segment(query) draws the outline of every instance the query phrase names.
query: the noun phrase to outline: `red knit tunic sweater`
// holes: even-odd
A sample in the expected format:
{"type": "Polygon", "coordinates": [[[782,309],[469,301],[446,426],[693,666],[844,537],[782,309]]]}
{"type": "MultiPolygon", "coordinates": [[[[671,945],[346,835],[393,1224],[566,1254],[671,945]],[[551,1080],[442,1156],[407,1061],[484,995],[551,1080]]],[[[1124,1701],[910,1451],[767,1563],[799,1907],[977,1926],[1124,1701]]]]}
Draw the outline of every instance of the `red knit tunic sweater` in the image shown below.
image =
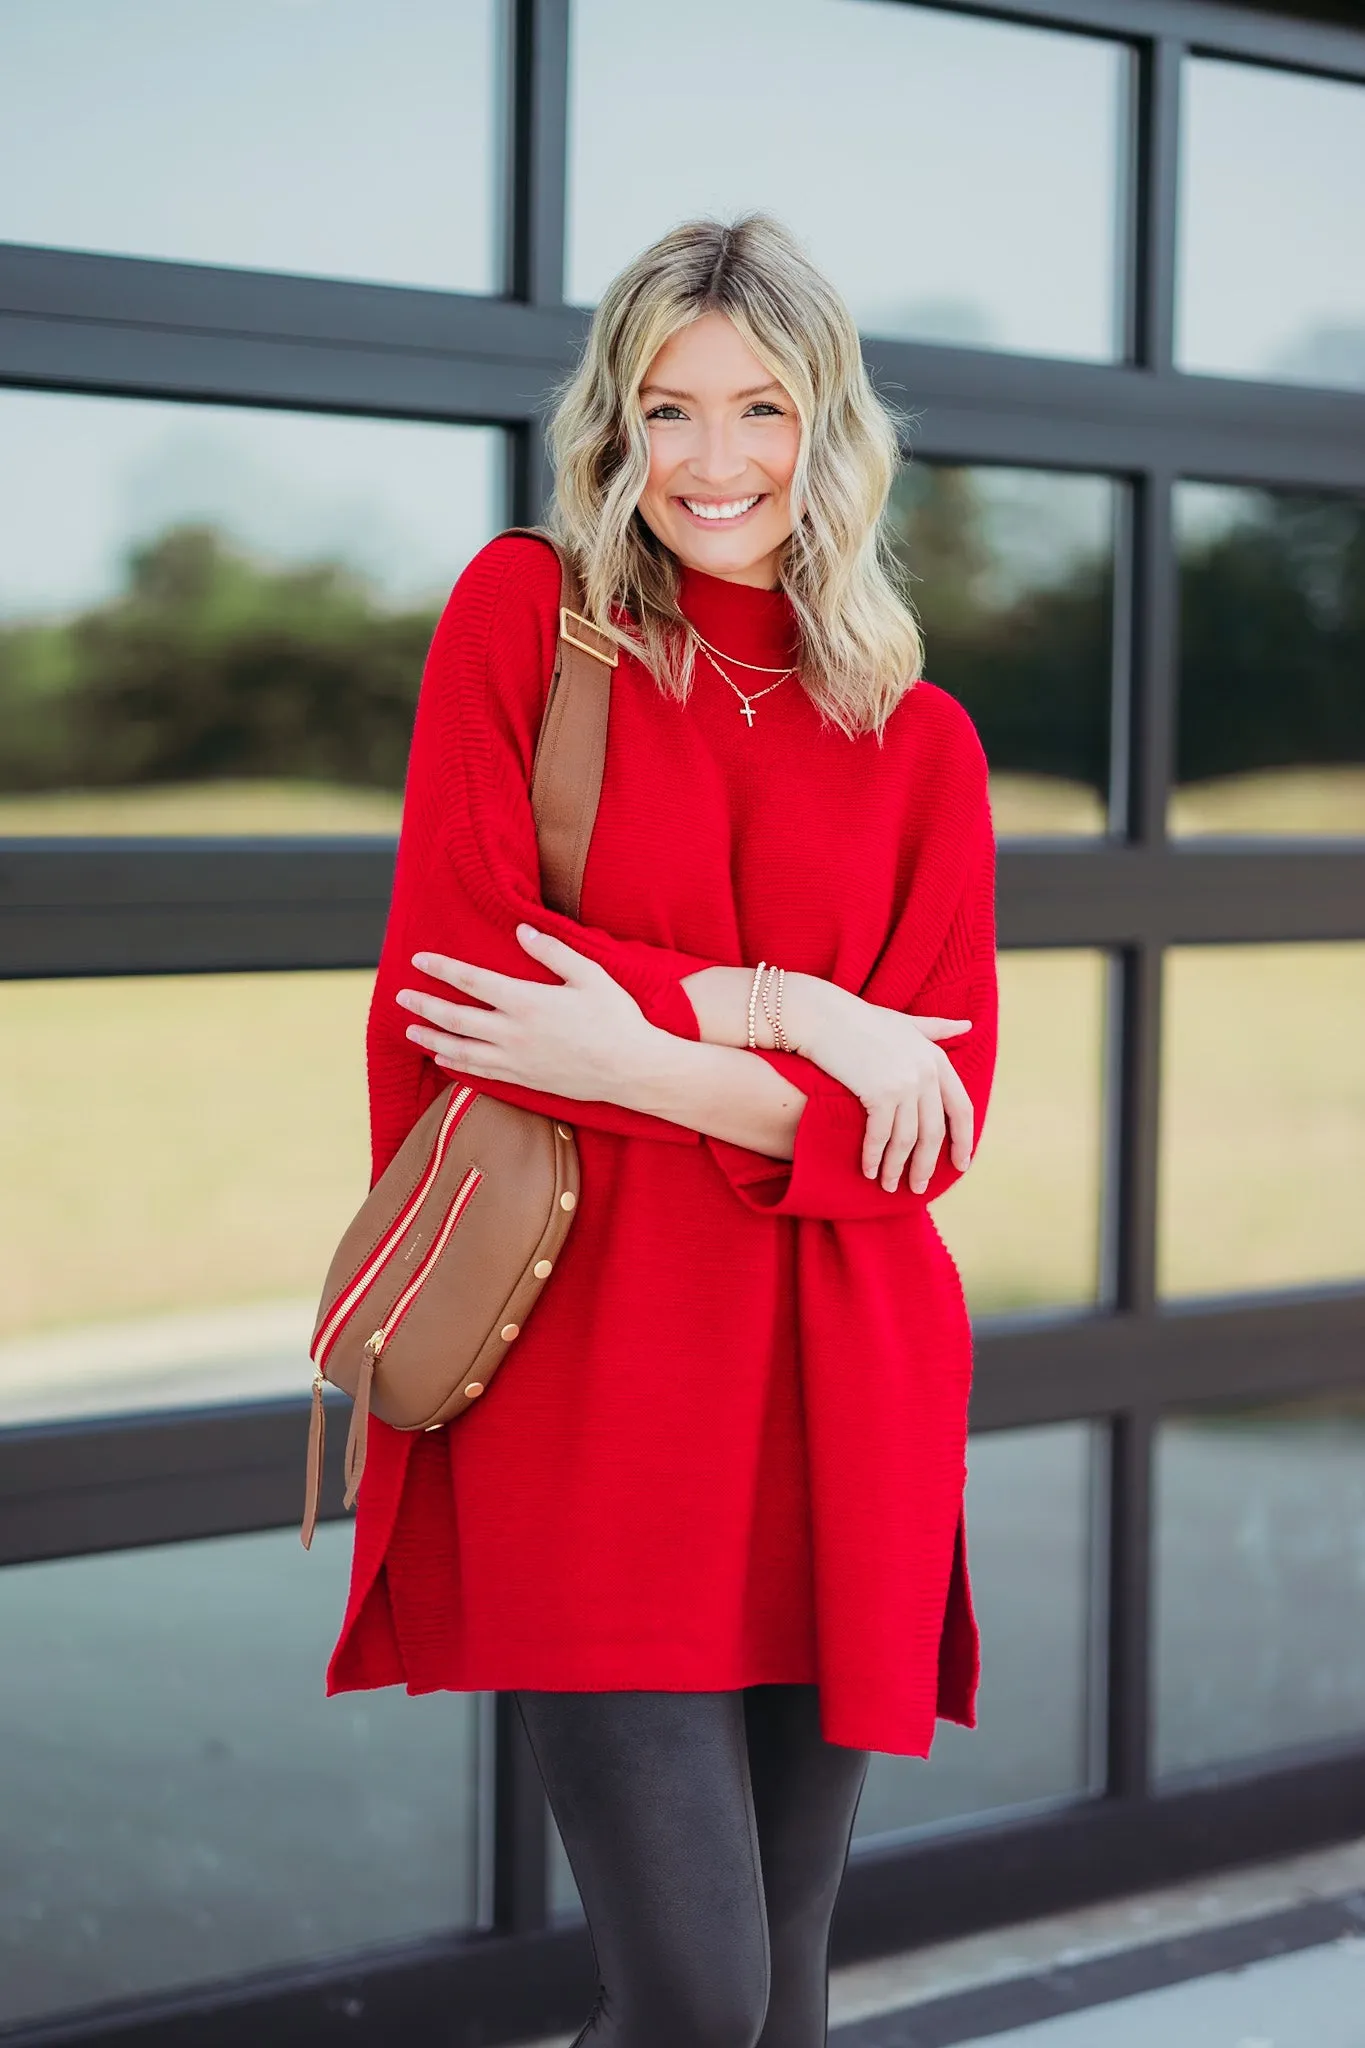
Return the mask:
{"type": "MultiPolygon", "coordinates": [[[[636,1112],[479,1081],[488,1092],[566,1117],[579,1137],[583,1198],[558,1268],[486,1401],[442,1432],[403,1434],[375,1421],[358,1506],[350,1596],[327,1687],[726,1690],[764,1681],[818,1682],[827,1739],[881,1751],[927,1755],[937,1714],[972,1725],[978,1660],[961,1525],[971,1340],[959,1279],[926,1207],[957,1176],[944,1154],[926,1196],[886,1191],[859,1170],[864,1113],[855,1097],[802,1057],[762,1053],[808,1095],[789,1163],[636,1112]]],[[[729,688],[702,663],[685,707],[627,657],[615,672],[604,785],[577,924],[542,908],[527,782],[556,639],[558,565],[540,542],[506,536],[487,546],[460,578],[437,629],[422,680],[390,917],[372,1007],[368,1049],[375,1175],[447,1076],[407,1040],[396,989],[421,984],[410,955],[431,948],[527,978],[553,979],[515,941],[525,918],[604,964],[656,1025],[695,1040],[698,1022],[679,981],[700,966],[772,960],[828,978],[885,1006],[972,1018],[972,1032],[948,1048],[982,1119],[995,1058],[993,851],[983,755],[966,713],[928,682],[907,693],[879,744],[827,729],[795,676],[761,701],[751,730],[729,688]]],[[[709,641],[732,655],[776,666],[796,649],[787,598],[686,571],[681,604],[709,641]]]]}

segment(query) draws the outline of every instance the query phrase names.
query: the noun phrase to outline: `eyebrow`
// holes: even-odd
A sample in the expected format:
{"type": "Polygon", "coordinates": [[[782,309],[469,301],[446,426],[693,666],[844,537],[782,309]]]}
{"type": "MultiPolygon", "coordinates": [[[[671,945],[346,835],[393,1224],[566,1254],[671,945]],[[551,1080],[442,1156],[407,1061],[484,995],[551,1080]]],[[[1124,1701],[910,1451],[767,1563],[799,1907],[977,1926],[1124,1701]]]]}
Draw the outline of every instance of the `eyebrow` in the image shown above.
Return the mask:
{"type": "MultiPolygon", "coordinates": [[[[669,399],[695,402],[695,394],[653,384],[642,386],[639,394],[642,399],[649,394],[669,399]]],[[[731,400],[736,401],[753,399],[783,389],[776,379],[772,379],[761,386],[732,393],[731,400]]]]}

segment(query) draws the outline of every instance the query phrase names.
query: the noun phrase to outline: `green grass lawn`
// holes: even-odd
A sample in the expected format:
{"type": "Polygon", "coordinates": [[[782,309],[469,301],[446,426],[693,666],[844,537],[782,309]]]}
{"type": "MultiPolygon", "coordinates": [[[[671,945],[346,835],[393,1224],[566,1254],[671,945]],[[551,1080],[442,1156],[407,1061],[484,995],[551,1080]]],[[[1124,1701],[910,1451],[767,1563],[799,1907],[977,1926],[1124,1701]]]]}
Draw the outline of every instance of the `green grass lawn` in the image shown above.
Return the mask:
{"type": "MultiPolygon", "coordinates": [[[[224,781],[142,788],[0,796],[0,837],[74,835],[258,835],[328,833],[387,833],[397,830],[400,802],[394,793],[302,782],[224,781]]],[[[1256,833],[1365,835],[1365,767],[1281,770],[1221,779],[1175,792],[1170,828],[1175,835],[1256,833]]],[[[1083,785],[1048,776],[1010,773],[992,777],[992,803],[999,836],[1094,835],[1104,830],[1104,811],[1097,792],[1083,785]]]]}

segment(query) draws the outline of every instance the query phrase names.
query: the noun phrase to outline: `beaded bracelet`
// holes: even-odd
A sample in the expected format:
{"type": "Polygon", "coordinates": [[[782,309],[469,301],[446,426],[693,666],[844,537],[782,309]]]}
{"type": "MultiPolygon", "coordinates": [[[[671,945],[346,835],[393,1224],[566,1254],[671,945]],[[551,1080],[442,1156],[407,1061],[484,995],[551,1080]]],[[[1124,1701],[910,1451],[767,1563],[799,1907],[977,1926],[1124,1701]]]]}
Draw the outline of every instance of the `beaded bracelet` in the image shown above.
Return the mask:
{"type": "Polygon", "coordinates": [[[749,1049],[756,1049],[756,1009],[759,992],[759,985],[767,963],[760,960],[757,966],[749,995],[747,1016],[748,1032],[747,1042],[749,1049]]]}
{"type": "Polygon", "coordinates": [[[773,1036],[774,1049],[788,1053],[792,1048],[782,1024],[781,1014],[785,969],[774,966],[768,969],[768,977],[761,990],[764,1013],[773,1036]]]}
{"type": "Polygon", "coordinates": [[[780,967],[778,971],[775,1007],[774,1032],[776,1048],[784,1052],[790,1052],[794,1049],[786,1034],[782,1021],[782,1005],[785,983],[785,969],[780,967]]]}

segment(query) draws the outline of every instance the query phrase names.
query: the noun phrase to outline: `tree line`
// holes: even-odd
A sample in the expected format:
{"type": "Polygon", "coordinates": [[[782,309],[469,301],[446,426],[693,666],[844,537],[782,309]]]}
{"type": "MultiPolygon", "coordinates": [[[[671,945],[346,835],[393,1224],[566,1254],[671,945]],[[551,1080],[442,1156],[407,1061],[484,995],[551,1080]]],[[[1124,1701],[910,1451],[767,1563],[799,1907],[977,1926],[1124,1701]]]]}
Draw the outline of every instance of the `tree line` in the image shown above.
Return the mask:
{"type": "MultiPolygon", "coordinates": [[[[0,628],[0,789],[30,791],[269,777],[388,789],[401,788],[418,683],[438,608],[390,609],[364,577],[334,561],[292,568],[262,563],[210,524],[172,527],[130,553],[124,586],[113,598],[58,621],[21,622],[0,628]]],[[[1365,504],[1267,495],[1257,516],[1184,547],[1181,582],[1180,780],[1191,781],[1257,768],[1365,760],[1365,504]]],[[[1061,775],[1104,791],[1108,779],[1112,572],[1108,559],[1077,557],[1055,580],[988,605],[974,594],[988,550],[969,471],[938,470],[901,516],[899,539],[916,571],[933,678],[966,703],[995,768],[1061,775]]]]}

